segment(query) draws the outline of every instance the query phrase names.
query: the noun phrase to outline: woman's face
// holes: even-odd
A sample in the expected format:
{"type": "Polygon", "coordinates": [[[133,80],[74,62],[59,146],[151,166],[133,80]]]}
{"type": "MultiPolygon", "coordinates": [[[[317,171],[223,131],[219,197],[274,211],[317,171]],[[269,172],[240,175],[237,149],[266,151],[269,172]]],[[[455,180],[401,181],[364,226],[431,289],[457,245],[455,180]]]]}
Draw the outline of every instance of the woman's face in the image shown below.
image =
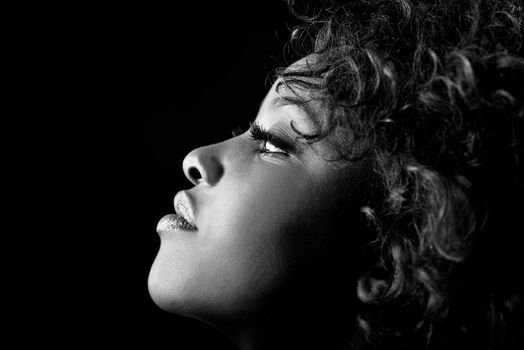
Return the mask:
{"type": "Polygon", "coordinates": [[[282,298],[293,297],[293,290],[299,286],[302,290],[297,292],[305,295],[324,279],[347,279],[340,275],[348,266],[350,250],[346,245],[360,232],[352,218],[361,205],[361,188],[366,176],[363,163],[351,163],[341,167],[339,163],[324,159],[332,150],[328,143],[321,140],[313,147],[304,142],[289,124],[304,133],[314,132],[314,122],[298,106],[281,104],[281,95],[289,94],[285,87],[280,86],[278,94],[274,85],[265,97],[255,121],[261,127],[276,137],[278,141],[254,140],[248,132],[220,143],[201,147],[190,152],[183,161],[184,173],[194,185],[190,190],[180,192],[175,198],[177,212],[189,212],[197,229],[170,224],[168,219],[161,220],[157,229],[161,239],[161,246],[149,276],[149,290],[154,301],[165,310],[206,320],[243,316],[270,309],[273,303],[287,303],[282,298]]]}

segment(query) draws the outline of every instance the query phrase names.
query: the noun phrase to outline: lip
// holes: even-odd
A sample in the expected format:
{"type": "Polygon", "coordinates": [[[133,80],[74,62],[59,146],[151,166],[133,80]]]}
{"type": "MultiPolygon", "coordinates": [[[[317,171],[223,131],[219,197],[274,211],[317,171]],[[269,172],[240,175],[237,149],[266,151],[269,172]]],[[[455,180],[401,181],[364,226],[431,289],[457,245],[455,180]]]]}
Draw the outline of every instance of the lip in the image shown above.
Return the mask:
{"type": "Polygon", "coordinates": [[[175,196],[174,201],[174,205],[176,213],[177,214],[182,217],[186,220],[188,224],[197,229],[197,226],[195,220],[195,212],[194,207],[190,198],[188,194],[184,191],[179,191],[175,196]]]}
{"type": "Polygon", "coordinates": [[[161,218],[157,225],[156,229],[159,234],[171,232],[184,231],[196,231],[196,228],[190,224],[181,216],[177,214],[168,214],[161,218]]]}
{"type": "Polygon", "coordinates": [[[157,233],[162,234],[162,233],[182,231],[195,231],[198,229],[195,223],[194,214],[194,208],[189,197],[184,191],[181,191],[176,194],[174,201],[174,205],[176,213],[168,214],[161,218],[157,225],[157,233]]]}

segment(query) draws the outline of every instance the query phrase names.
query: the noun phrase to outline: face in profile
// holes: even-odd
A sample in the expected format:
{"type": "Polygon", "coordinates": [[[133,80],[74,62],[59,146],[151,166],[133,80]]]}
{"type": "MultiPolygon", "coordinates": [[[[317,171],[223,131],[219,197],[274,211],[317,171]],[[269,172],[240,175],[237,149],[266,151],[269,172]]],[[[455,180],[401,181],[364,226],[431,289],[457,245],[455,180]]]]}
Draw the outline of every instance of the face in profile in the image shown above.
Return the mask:
{"type": "Polygon", "coordinates": [[[359,233],[359,226],[350,218],[361,206],[361,188],[366,179],[366,172],[362,163],[340,165],[324,156],[333,151],[328,143],[321,140],[312,145],[307,143],[301,134],[315,133],[314,115],[307,114],[298,106],[283,102],[282,96],[290,93],[284,85],[279,85],[278,79],[264,99],[257,116],[249,131],[220,143],[201,147],[190,152],[183,161],[184,174],[195,185],[191,189],[179,192],[175,197],[175,208],[178,215],[168,215],[159,222],[157,229],[161,239],[161,246],[149,275],[149,291],[154,300],[162,309],[212,322],[244,318],[292,304],[296,300],[307,298],[312,305],[327,297],[321,294],[328,284],[337,285],[347,278],[347,273],[353,269],[354,262],[350,257],[351,243],[359,233]]]}

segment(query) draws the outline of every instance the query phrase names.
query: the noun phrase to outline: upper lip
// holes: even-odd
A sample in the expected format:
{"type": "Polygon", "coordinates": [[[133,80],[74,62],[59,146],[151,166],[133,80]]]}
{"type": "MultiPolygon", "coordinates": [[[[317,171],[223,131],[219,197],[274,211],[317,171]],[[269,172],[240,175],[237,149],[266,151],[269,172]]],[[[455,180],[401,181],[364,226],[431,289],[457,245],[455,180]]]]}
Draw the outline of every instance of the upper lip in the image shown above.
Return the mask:
{"type": "Polygon", "coordinates": [[[174,205],[176,213],[181,216],[193,227],[197,228],[195,221],[195,217],[194,213],[195,213],[194,207],[188,195],[185,191],[179,191],[175,196],[174,201],[174,205]]]}

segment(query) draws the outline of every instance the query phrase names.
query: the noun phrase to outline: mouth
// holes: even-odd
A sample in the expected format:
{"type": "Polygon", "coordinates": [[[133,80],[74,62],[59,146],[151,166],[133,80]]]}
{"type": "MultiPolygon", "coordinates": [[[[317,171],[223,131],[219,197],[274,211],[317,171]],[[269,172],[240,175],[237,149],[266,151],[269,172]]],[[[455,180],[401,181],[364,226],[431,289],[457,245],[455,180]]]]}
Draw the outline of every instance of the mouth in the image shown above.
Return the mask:
{"type": "Polygon", "coordinates": [[[179,231],[197,231],[198,229],[196,225],[193,206],[188,196],[184,191],[180,191],[175,195],[174,204],[176,214],[169,214],[164,216],[159,222],[157,226],[157,232],[159,233],[179,231]]]}

